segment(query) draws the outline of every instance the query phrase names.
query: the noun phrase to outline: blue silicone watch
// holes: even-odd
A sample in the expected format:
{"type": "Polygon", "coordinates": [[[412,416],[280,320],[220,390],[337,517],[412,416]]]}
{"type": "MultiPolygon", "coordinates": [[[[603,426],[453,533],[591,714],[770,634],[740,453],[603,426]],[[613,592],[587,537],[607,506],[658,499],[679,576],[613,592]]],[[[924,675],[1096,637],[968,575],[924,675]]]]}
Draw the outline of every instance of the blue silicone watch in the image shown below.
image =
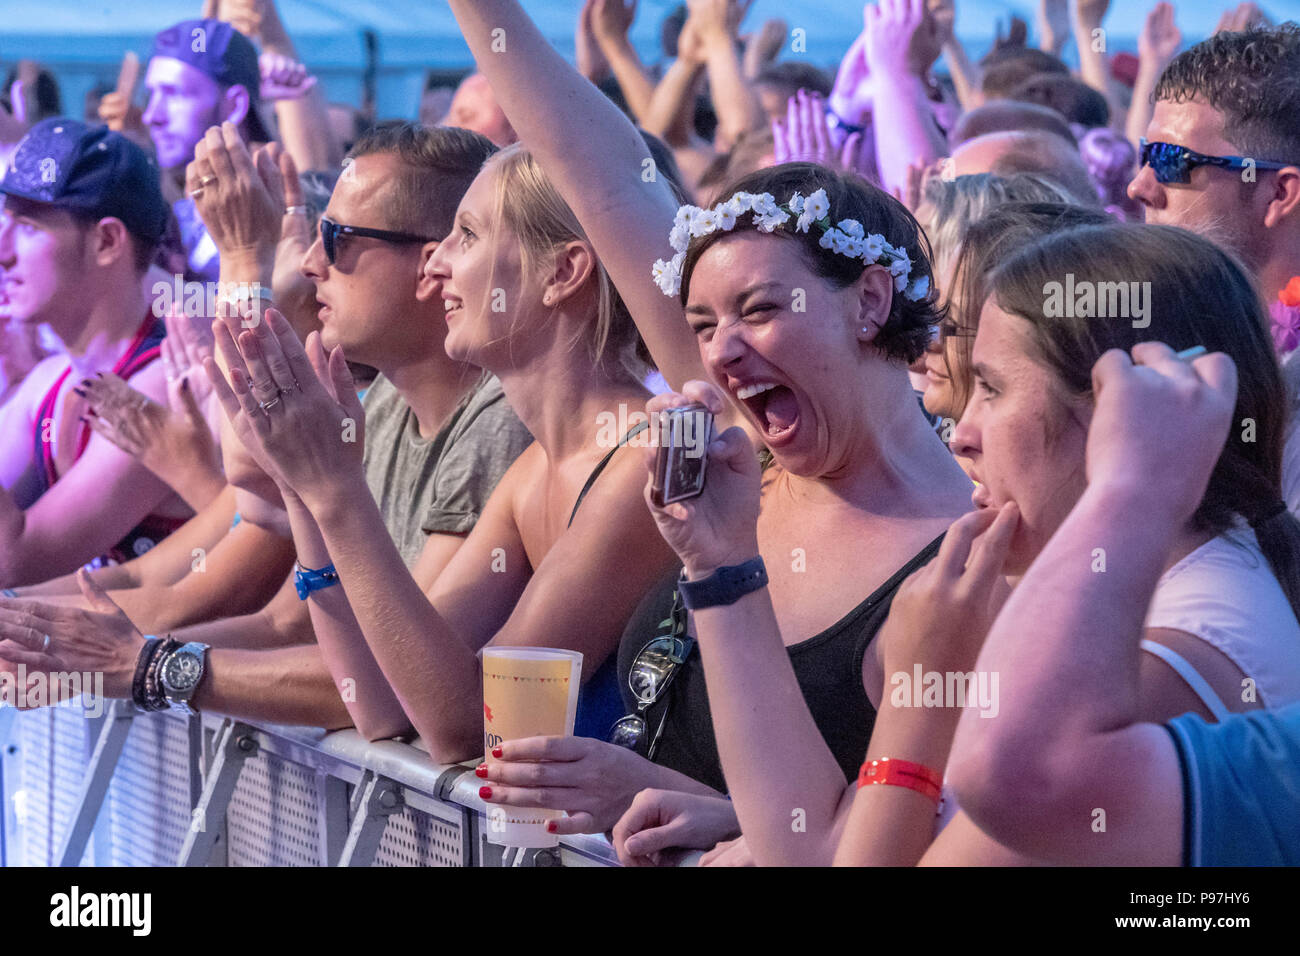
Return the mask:
{"type": "Polygon", "coordinates": [[[685,570],[677,586],[684,606],[691,610],[733,604],[742,597],[767,585],[768,577],[763,560],[759,555],[739,565],[719,567],[710,575],[697,581],[685,581],[685,570]]]}
{"type": "Polygon", "coordinates": [[[323,568],[314,570],[305,568],[299,563],[295,561],[294,572],[294,581],[299,600],[306,600],[311,593],[331,586],[338,583],[339,577],[332,563],[323,568]]]}

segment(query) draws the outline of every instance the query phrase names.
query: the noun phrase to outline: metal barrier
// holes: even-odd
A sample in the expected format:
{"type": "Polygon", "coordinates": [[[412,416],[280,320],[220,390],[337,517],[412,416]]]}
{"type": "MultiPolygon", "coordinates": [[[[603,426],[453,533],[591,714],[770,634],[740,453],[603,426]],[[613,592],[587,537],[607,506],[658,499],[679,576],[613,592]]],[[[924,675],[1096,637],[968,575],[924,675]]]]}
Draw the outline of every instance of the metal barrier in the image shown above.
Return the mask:
{"type": "MultiPolygon", "coordinates": [[[[114,701],[99,718],[87,719],[76,705],[20,713],[0,707],[0,865],[233,866],[502,866],[502,848],[486,842],[488,806],[480,799],[473,765],[437,765],[420,747],[393,741],[368,742],[354,730],[335,731],[244,722],[210,714],[189,718],[170,713],[138,714],[129,702],[114,701]]],[[[604,835],[565,836],[555,850],[525,851],[512,865],[619,865],[604,835]]]]}

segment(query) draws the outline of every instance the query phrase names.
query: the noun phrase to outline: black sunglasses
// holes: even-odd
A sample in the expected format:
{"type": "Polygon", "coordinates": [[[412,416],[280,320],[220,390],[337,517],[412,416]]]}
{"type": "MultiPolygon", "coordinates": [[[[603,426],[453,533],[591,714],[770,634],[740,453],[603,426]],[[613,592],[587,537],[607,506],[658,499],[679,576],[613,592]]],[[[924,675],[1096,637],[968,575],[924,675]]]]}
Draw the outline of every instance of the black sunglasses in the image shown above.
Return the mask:
{"type": "Polygon", "coordinates": [[[339,236],[371,238],[395,244],[408,243],[420,243],[440,241],[434,238],[414,235],[407,233],[337,224],[323,215],[319,222],[320,235],[327,260],[331,265],[335,265],[339,236]]]}
{"type": "Polygon", "coordinates": [[[1252,159],[1238,156],[1212,156],[1198,153],[1179,145],[1161,142],[1150,142],[1141,138],[1139,152],[1140,168],[1150,165],[1158,182],[1165,184],[1184,184],[1190,182],[1190,173],[1196,167],[1209,165],[1232,170],[1240,170],[1253,167],[1262,170],[1280,170],[1291,164],[1252,159]]]}
{"type": "Polygon", "coordinates": [[[652,760],[666,723],[669,706],[665,706],[652,739],[647,747],[645,740],[648,727],[645,718],[646,711],[665,694],[693,649],[694,639],[685,635],[686,612],[679,593],[675,592],[672,613],[662,624],[671,628],[671,632],[654,638],[641,649],[633,660],[628,679],[629,688],[638,703],[636,713],[627,715],[614,723],[608,735],[608,742],[624,747],[652,760]]]}

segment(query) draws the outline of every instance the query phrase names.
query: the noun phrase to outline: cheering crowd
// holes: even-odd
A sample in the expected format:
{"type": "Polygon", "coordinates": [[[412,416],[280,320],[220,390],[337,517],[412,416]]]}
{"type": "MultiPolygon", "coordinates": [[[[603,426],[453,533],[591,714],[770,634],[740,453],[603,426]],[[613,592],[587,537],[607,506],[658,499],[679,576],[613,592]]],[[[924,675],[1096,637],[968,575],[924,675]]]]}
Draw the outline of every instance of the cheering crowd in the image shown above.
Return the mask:
{"type": "Polygon", "coordinates": [[[668,865],[695,848],[712,865],[1300,864],[1300,437],[1300,28],[1243,3],[1204,41],[1185,46],[1170,2],[1154,6],[1130,55],[1105,50],[1106,0],[1041,0],[1034,47],[1019,20],[976,60],[956,38],[954,0],[877,0],[856,38],[823,36],[797,18],[746,26],[744,0],[690,0],[662,23],[663,62],[644,64],[628,38],[636,0],[574,0],[576,66],[557,54],[515,0],[447,0],[478,68],[453,91],[430,88],[413,123],[329,103],[270,0],[208,0],[202,18],[167,26],[77,120],[65,114],[54,74],[24,60],[11,70],[0,116],[0,680],[71,671],[102,674],[104,693],[138,705],[412,738],[440,764],[484,759],[481,649],[488,644],[568,648],[584,655],[575,735],[506,740],[477,769],[488,804],[564,810],[555,833],[608,833],[625,865],[668,865]],[[702,494],[660,507],[648,490],[667,410],[696,403],[714,415],[702,494]]]}

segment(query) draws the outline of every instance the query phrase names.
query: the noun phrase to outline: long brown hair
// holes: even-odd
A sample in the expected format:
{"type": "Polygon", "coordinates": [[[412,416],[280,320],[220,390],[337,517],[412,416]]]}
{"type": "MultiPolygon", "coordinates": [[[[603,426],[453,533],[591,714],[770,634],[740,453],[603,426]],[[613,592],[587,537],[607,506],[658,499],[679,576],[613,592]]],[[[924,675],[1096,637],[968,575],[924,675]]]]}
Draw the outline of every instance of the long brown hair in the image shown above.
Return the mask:
{"type": "Polygon", "coordinates": [[[1196,529],[1221,534],[1243,518],[1254,527],[1260,546],[1295,613],[1300,620],[1300,522],[1281,505],[1281,473],[1289,410],[1284,383],[1268,330],[1268,320],[1257,291],[1241,263],[1204,238],[1175,227],[1115,224],[1077,228],[1048,236],[1004,261],[991,274],[988,287],[999,308],[1029,323],[1031,354],[1056,375],[1065,393],[1082,396],[1091,392],[1091,368],[1102,354],[1113,347],[1127,351],[1142,341],[1161,341],[1178,351],[1197,345],[1229,355],[1237,366],[1238,390],[1232,428],[1193,520],[1196,529]],[[1044,308],[1050,285],[1069,281],[1078,289],[1082,284],[1145,283],[1147,305],[1143,328],[1124,317],[1078,317],[1074,311],[1044,308]]]}

